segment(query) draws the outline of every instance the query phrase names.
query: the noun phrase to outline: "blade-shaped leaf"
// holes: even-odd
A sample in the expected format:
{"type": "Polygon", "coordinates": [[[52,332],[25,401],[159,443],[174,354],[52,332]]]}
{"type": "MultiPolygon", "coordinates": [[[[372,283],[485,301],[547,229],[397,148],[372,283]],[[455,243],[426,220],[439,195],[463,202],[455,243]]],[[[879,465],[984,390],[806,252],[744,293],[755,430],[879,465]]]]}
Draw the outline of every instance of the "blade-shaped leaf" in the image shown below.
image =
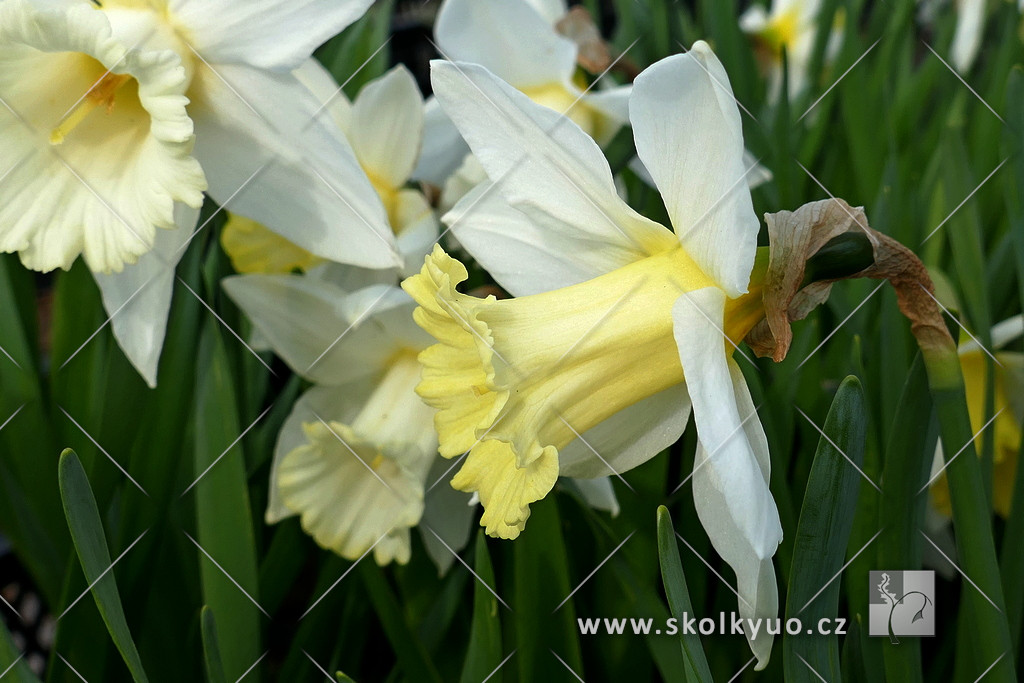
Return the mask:
{"type": "Polygon", "coordinates": [[[493,589],[495,585],[494,574],[484,535],[480,531],[476,540],[474,567],[477,581],[474,586],[474,603],[470,639],[461,679],[462,683],[474,683],[487,679],[500,683],[502,676],[499,667],[503,659],[500,620],[500,604],[489,588],[493,589]]]}
{"type": "Polygon", "coordinates": [[[98,507],[85,472],[77,455],[70,449],[62,452],[59,463],[59,480],[64,509],[75,548],[98,609],[116,646],[136,683],[147,683],[147,677],[126,621],[121,601],[111,568],[111,561],[98,507]]]}

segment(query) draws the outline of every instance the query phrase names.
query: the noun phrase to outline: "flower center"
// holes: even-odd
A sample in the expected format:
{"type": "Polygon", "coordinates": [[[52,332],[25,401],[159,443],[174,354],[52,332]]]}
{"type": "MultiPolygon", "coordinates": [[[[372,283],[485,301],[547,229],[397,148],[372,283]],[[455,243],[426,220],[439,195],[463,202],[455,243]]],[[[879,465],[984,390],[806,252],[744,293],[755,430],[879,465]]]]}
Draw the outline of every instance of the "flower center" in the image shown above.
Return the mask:
{"type": "Polygon", "coordinates": [[[112,112],[115,104],[115,94],[133,78],[127,74],[115,74],[107,71],[80,99],[62,118],[57,127],[53,129],[49,137],[51,145],[59,145],[63,143],[67,135],[86,119],[90,114],[98,108],[103,107],[108,115],[112,112]]]}

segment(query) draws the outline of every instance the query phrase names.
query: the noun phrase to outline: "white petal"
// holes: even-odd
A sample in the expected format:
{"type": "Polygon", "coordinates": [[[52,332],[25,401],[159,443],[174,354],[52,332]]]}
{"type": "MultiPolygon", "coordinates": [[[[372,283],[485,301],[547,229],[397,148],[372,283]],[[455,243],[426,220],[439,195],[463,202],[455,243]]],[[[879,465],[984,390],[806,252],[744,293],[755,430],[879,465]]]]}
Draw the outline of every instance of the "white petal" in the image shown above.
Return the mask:
{"type": "Polygon", "coordinates": [[[548,23],[554,25],[568,13],[568,7],[565,0],[526,0],[548,23]]]}
{"type": "Polygon", "coordinates": [[[312,54],[314,49],[341,31],[364,14],[373,0],[262,0],[256,3],[249,0],[170,0],[168,11],[190,37],[195,49],[210,63],[246,63],[257,67],[280,70],[293,70],[312,54]]]}
{"type": "Polygon", "coordinates": [[[177,229],[158,231],[153,250],[142,256],[136,264],[128,266],[120,273],[108,274],[96,273],[95,277],[115,338],[129,360],[151,388],[156,388],[158,364],[165,336],[175,278],[175,269],[194,230],[199,216],[199,210],[181,205],[176,210],[177,229]]]}
{"type": "Polygon", "coordinates": [[[360,91],[353,105],[348,135],[359,162],[369,176],[391,188],[401,188],[411,175],[417,160],[422,142],[424,125],[423,100],[413,76],[404,66],[398,65],[380,78],[369,83],[360,91]]]}
{"type": "Polygon", "coordinates": [[[297,513],[286,507],[280,498],[277,480],[278,469],[284,456],[305,443],[307,438],[302,425],[319,421],[351,423],[358,414],[360,408],[372,392],[374,378],[366,377],[360,380],[336,387],[315,386],[304,393],[296,402],[282,426],[276,442],[271,468],[268,507],[265,515],[266,523],[272,524],[297,513]]]}
{"type": "Polygon", "coordinates": [[[617,517],[620,511],[620,507],[610,477],[602,477],[594,479],[583,479],[577,478],[568,480],[579,492],[587,504],[593,508],[609,512],[612,517],[617,517]]]}
{"type": "MultiPolygon", "coordinates": [[[[992,349],[998,349],[1024,335],[1024,315],[1019,314],[993,326],[991,331],[992,349]]],[[[960,354],[981,350],[981,344],[969,337],[959,344],[958,350],[960,354]]]]}
{"type": "Polygon", "coordinates": [[[746,291],[755,251],[759,222],[754,212],[746,179],[748,170],[743,163],[744,150],[740,117],[725,70],[705,43],[697,42],[687,54],[668,57],[649,67],[635,80],[630,112],[638,154],[656,182],[681,243],[698,264],[732,297],[746,291]]]}
{"type": "MultiPolygon", "coordinates": [[[[773,174],[768,168],[760,164],[758,159],[751,153],[745,150],[743,159],[744,167],[748,169],[747,178],[747,185],[752,190],[757,187],[772,180],[773,174]]],[[[652,187],[656,187],[656,183],[648,170],[639,157],[633,157],[627,166],[644,182],[652,187]]]]}
{"type": "Polygon", "coordinates": [[[426,481],[425,507],[420,529],[423,543],[428,554],[438,569],[440,575],[445,575],[455,561],[455,555],[467,545],[473,529],[473,521],[477,511],[475,505],[470,505],[471,495],[454,489],[450,485],[450,479],[455,470],[450,461],[437,457],[426,481]]]}
{"type": "Polygon", "coordinates": [[[326,262],[306,272],[306,277],[324,281],[330,283],[346,293],[354,292],[375,285],[396,285],[399,280],[399,274],[395,271],[362,268],[348,265],[329,262],[326,262]]]}
{"type": "MultiPolygon", "coordinates": [[[[766,443],[759,426],[745,424],[758,421],[745,388],[742,375],[725,353],[725,343],[722,331],[725,297],[721,289],[708,288],[682,295],[673,306],[674,332],[697,426],[699,443],[694,469],[693,484],[696,510],[716,551],[736,571],[740,601],[739,610],[744,616],[777,617],[778,602],[771,560],[783,535],[777,509],[767,485],[766,443]]],[[[767,664],[773,638],[761,628],[756,638],[748,639],[761,669],[767,664]]]]}
{"type": "Polygon", "coordinates": [[[443,185],[445,180],[458,169],[469,152],[469,148],[460,133],[434,97],[429,97],[424,108],[424,130],[422,148],[417,165],[412,175],[413,178],[439,186],[443,185]]]}
{"type": "Polygon", "coordinates": [[[204,67],[197,72],[197,104],[192,108],[197,130],[196,154],[211,180],[210,193],[225,208],[257,221],[310,252],[327,259],[366,267],[385,268],[400,265],[385,210],[341,131],[322,112],[322,103],[291,73],[276,74],[240,65],[217,65],[216,72],[204,67]]]}
{"type": "Polygon", "coordinates": [[[294,371],[317,383],[336,385],[379,371],[401,348],[425,348],[430,339],[413,323],[411,312],[415,305],[409,297],[396,287],[374,286],[349,294],[328,282],[294,275],[260,275],[229,276],[222,281],[225,290],[268,340],[275,351],[294,371]]]}
{"type": "Polygon", "coordinates": [[[677,441],[685,429],[690,413],[690,402],[685,386],[680,385],[651,396],[625,409],[582,434],[559,452],[560,475],[580,478],[592,478],[625,472],[647,461],[677,441]]]}
{"type": "Polygon", "coordinates": [[[13,0],[0,3],[0,98],[6,106],[0,107],[0,173],[4,173],[0,194],[0,252],[19,252],[25,266],[42,271],[68,267],[81,254],[93,272],[119,271],[151,249],[158,229],[174,229],[176,202],[199,208],[206,182],[198,162],[191,156],[193,127],[186,111],[188,78],[180,59],[171,51],[139,51],[115,38],[105,14],[90,4],[35,3],[13,0]]]}
{"type": "Polygon", "coordinates": [[[341,87],[327,69],[318,61],[314,58],[310,58],[292,73],[303,85],[307,87],[324,110],[319,117],[329,116],[334,122],[347,136],[351,125],[352,111],[352,104],[341,87]]]}
{"type": "Polygon", "coordinates": [[[557,83],[569,83],[575,70],[577,48],[572,41],[559,35],[551,24],[524,0],[446,0],[436,19],[435,34],[442,56],[453,61],[467,62],[481,65],[516,88],[523,89],[557,83]]]}
{"type": "Polygon", "coordinates": [[[982,34],[984,27],[985,0],[959,0],[957,4],[957,22],[951,49],[951,59],[956,70],[962,74],[969,70],[975,59],[981,44],[982,34]]]}
{"type": "Polygon", "coordinates": [[[531,100],[483,68],[475,65],[433,61],[432,79],[436,95],[471,147],[490,177],[507,201],[537,223],[539,229],[564,232],[567,227],[574,229],[578,239],[588,242],[591,248],[617,252],[623,260],[637,260],[671,247],[675,238],[663,227],[639,215],[617,195],[609,166],[596,142],[569,119],[531,100]]]}

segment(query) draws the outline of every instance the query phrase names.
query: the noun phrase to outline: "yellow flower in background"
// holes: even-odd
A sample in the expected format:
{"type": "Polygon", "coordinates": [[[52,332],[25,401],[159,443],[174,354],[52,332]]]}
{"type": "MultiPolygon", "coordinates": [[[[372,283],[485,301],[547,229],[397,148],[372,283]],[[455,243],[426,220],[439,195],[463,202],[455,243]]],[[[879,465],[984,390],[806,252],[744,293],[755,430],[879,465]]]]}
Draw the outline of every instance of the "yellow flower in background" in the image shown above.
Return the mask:
{"type": "Polygon", "coordinates": [[[317,256],[369,268],[392,268],[399,262],[385,212],[347,145],[339,143],[320,119],[322,104],[291,72],[311,59],[312,50],[362,15],[371,0],[311,0],[307,2],[220,0],[60,0],[3,0],[0,9],[0,251],[18,253],[24,265],[35,270],[69,269],[79,255],[93,272],[117,342],[148,385],[155,386],[175,278],[174,270],[197,226],[204,191],[239,215],[251,217],[317,256]]]}
{"type": "MultiPolygon", "coordinates": [[[[480,65],[433,61],[434,93],[491,179],[470,191],[444,219],[459,241],[517,299],[479,299],[456,291],[467,270],[438,247],[402,286],[419,304],[414,318],[439,342],[419,354],[424,376],[416,391],[437,411],[435,421],[443,457],[468,454],[452,485],[478,494],[485,511],[481,521],[489,534],[514,539],[526,526],[531,504],[548,494],[558,476],[595,477],[621,472],[645,462],[679,438],[693,410],[699,442],[692,481],[697,512],[716,550],[736,572],[743,617],[774,617],[779,609],[772,559],[783,532],[769,488],[770,454],[741,370],[731,357],[735,345],[762,315],[755,264],[759,226],[747,187],[741,121],[725,70],[706,44],[698,41],[689,53],[661,60],[637,77],[628,105],[638,154],[659,188],[676,233],[635,213],[617,194],[611,171],[597,143],[579,126],[537,103],[480,65]]],[[[767,664],[773,637],[763,632],[747,634],[761,669],[767,664]]]]}
{"type": "MultiPolygon", "coordinates": [[[[789,70],[789,87],[787,95],[790,100],[794,99],[804,91],[809,84],[811,60],[818,33],[822,29],[820,20],[821,0],[772,0],[770,11],[766,11],[762,5],[754,4],[740,17],[740,28],[751,37],[757,49],[759,60],[769,75],[769,100],[777,100],[780,95],[783,81],[782,56],[785,49],[789,70]]],[[[841,42],[844,16],[841,8],[836,12],[826,48],[826,61],[838,51],[841,42]]]]}
{"type": "MultiPolygon", "coordinates": [[[[959,348],[960,364],[963,373],[969,414],[973,432],[977,434],[975,445],[980,456],[987,439],[993,439],[993,503],[995,511],[1003,517],[1008,517],[1013,503],[1013,491],[1024,422],[1024,353],[997,350],[1024,334],[1024,320],[1020,315],[997,324],[992,331],[994,355],[999,364],[993,363],[993,414],[986,414],[986,403],[988,391],[987,367],[992,361],[978,343],[972,340],[962,343],[959,348]],[[990,419],[993,423],[981,430],[990,419]]],[[[952,512],[947,479],[944,472],[931,485],[931,496],[934,507],[947,518],[952,512]]],[[[937,450],[932,476],[942,469],[944,461],[941,449],[937,450]]]]}
{"type": "MultiPolygon", "coordinates": [[[[424,121],[424,102],[413,77],[404,66],[399,65],[364,87],[353,102],[349,101],[330,75],[319,63],[311,60],[295,72],[296,77],[319,99],[325,102],[328,115],[339,143],[350,147],[362,170],[378,197],[395,237],[396,245],[406,269],[403,274],[413,273],[438,236],[438,220],[427,199],[420,190],[407,187],[422,146],[424,121]]],[[[269,231],[258,223],[232,214],[221,233],[221,243],[238,273],[286,273],[296,269],[306,271],[326,261],[269,231]]]]}

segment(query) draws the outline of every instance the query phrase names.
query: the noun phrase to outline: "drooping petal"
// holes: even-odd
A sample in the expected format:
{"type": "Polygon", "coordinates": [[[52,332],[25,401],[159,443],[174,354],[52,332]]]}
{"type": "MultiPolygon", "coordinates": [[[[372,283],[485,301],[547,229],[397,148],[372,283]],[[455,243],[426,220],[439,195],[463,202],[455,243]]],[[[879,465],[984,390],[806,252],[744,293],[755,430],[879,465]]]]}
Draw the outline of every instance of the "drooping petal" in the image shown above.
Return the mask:
{"type": "Polygon", "coordinates": [[[296,372],[316,383],[338,385],[381,370],[389,359],[401,348],[422,348],[430,339],[414,324],[411,317],[413,303],[400,289],[386,286],[374,286],[349,294],[327,282],[291,275],[260,275],[229,276],[223,280],[224,289],[269,341],[275,351],[296,372]]]}
{"type": "MultiPolygon", "coordinates": [[[[740,599],[739,610],[744,617],[777,617],[778,599],[771,559],[783,535],[777,509],[767,485],[766,442],[744,386],[742,375],[725,353],[725,336],[722,331],[725,296],[721,289],[707,288],[682,295],[673,307],[674,333],[693,408],[700,446],[695,460],[693,482],[696,510],[716,551],[736,572],[740,599]]],[[[748,630],[748,639],[761,669],[767,664],[773,638],[761,629],[754,638],[748,630]]]]}
{"type": "Polygon", "coordinates": [[[318,60],[312,58],[307,60],[293,72],[297,79],[308,88],[324,110],[318,116],[323,117],[328,116],[347,136],[350,129],[352,116],[352,104],[341,87],[330,73],[318,60]]]}
{"type": "Polygon", "coordinates": [[[588,505],[595,509],[602,510],[610,513],[613,518],[619,515],[620,507],[610,477],[601,477],[594,479],[582,479],[576,478],[567,480],[570,486],[575,488],[580,494],[588,505]]]}
{"type": "Polygon", "coordinates": [[[693,258],[731,297],[746,292],[755,251],[759,222],[753,210],[743,158],[744,150],[740,117],[725,70],[705,43],[698,41],[688,53],[665,58],[647,69],[635,80],[630,110],[638,154],[659,188],[680,241],[693,258]]]}
{"type": "Polygon", "coordinates": [[[559,452],[560,473],[565,476],[580,478],[592,478],[625,472],[647,461],[677,441],[685,429],[690,415],[690,401],[684,384],[665,390],[636,403],[587,431],[559,452]]]}
{"type": "Polygon", "coordinates": [[[115,37],[105,14],[88,3],[41,3],[13,0],[0,4],[0,139],[0,174],[0,252],[18,252],[25,266],[37,270],[67,269],[80,254],[93,272],[119,271],[151,249],[158,229],[175,229],[175,204],[200,207],[206,182],[198,162],[192,156],[193,126],[186,112],[188,77],[179,57],[169,50],[141,51],[115,37]]]}
{"type": "Polygon", "coordinates": [[[416,474],[388,456],[380,445],[367,442],[349,426],[339,422],[325,423],[318,421],[303,426],[308,441],[283,457],[277,473],[281,501],[300,516],[303,529],[322,546],[350,560],[356,560],[372,549],[377,563],[383,565],[393,561],[404,565],[411,557],[409,529],[419,523],[423,510],[423,484],[416,474]]]}
{"type": "Polygon", "coordinates": [[[156,388],[158,363],[163,347],[175,278],[175,267],[183,254],[184,248],[194,231],[200,211],[180,204],[176,211],[177,230],[160,230],[156,236],[153,250],[142,256],[136,264],[128,266],[120,273],[111,274],[96,273],[95,277],[107,315],[111,317],[111,326],[115,338],[128,359],[151,388],[156,388]]]}
{"type": "Polygon", "coordinates": [[[555,83],[562,84],[569,82],[575,70],[577,48],[570,40],[557,34],[552,24],[527,3],[520,0],[446,0],[436,19],[435,36],[443,57],[455,61],[479,64],[519,90],[555,83]]]}
{"type": "Polygon", "coordinates": [[[962,74],[968,72],[976,57],[982,41],[982,33],[984,28],[985,0],[960,0],[956,3],[957,21],[953,40],[950,50],[951,60],[957,71],[962,74]]]}
{"type": "Polygon", "coordinates": [[[372,393],[374,377],[365,377],[341,386],[314,386],[299,397],[282,426],[276,442],[271,469],[268,505],[265,515],[267,524],[273,524],[296,513],[285,506],[280,497],[277,475],[281,460],[288,454],[305,443],[307,438],[302,424],[315,423],[322,419],[327,422],[335,421],[350,424],[356,417],[361,407],[372,393]]]}
{"type": "Polygon", "coordinates": [[[405,66],[399,65],[380,78],[366,85],[360,92],[353,104],[348,132],[349,139],[361,166],[372,179],[388,188],[400,188],[405,184],[414,169],[422,143],[424,122],[423,100],[414,78],[405,66]]]}
{"type": "Polygon", "coordinates": [[[210,195],[230,211],[252,218],[315,255],[335,261],[375,268],[389,268],[400,264],[384,207],[342,133],[322,111],[322,103],[291,73],[276,74],[241,65],[217,65],[216,71],[205,67],[197,71],[195,89],[197,101],[192,109],[197,131],[196,154],[211,180],[210,195]]]}
{"type": "Polygon", "coordinates": [[[663,227],[639,215],[617,195],[609,166],[596,142],[567,118],[534,102],[483,68],[475,65],[435,61],[432,65],[432,78],[436,95],[469,144],[503,197],[537,224],[541,230],[565,231],[566,225],[574,228],[578,239],[588,242],[594,248],[620,253],[623,259],[637,260],[674,246],[674,237],[663,227]]]}
{"type": "Polygon", "coordinates": [[[294,69],[310,56],[314,49],[341,31],[364,14],[373,0],[263,0],[257,3],[246,0],[168,0],[168,11],[190,37],[193,48],[207,61],[213,63],[243,63],[262,68],[283,71],[294,69]]]}
{"type": "Polygon", "coordinates": [[[441,458],[436,458],[433,466],[426,480],[425,507],[420,526],[421,535],[425,549],[437,568],[440,575],[445,575],[455,561],[455,554],[461,551],[469,541],[473,527],[473,521],[477,511],[477,506],[471,502],[472,495],[453,489],[450,484],[450,478],[455,468],[452,463],[441,458]]]}

